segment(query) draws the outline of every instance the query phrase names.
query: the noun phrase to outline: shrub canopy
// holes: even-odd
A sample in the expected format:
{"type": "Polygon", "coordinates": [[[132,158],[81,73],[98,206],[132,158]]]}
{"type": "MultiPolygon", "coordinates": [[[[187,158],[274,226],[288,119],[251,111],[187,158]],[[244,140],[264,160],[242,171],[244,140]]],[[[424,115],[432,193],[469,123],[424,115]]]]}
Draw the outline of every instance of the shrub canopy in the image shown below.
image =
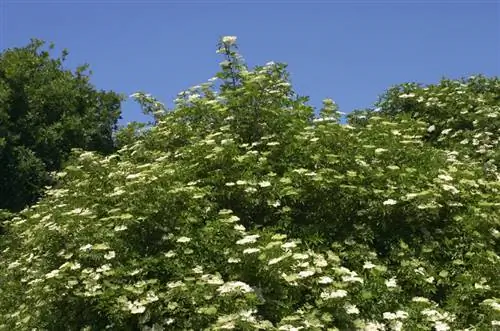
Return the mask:
{"type": "Polygon", "coordinates": [[[437,112],[468,109],[480,143],[475,148],[498,143],[498,103],[485,95],[498,86],[498,79],[479,78],[460,83],[450,81],[415,92],[391,90],[383,100],[380,113],[353,114],[349,125],[340,124],[340,114],[334,102],[326,99],[317,117],[304,98],[294,94],[284,64],[271,63],[249,70],[236,51],[235,37],[223,37],[218,50],[225,58],[216,77],[179,95],[174,110],[167,111],[154,97],[141,93],[133,95],[156,118],[157,124],[109,157],[75,149],[73,161],[59,175],[61,186],[47,190],[45,198],[9,221],[0,270],[0,328],[7,330],[230,330],[489,330],[500,321],[499,192],[499,173],[491,166],[486,174],[483,164],[496,152],[476,154],[462,148],[445,132],[447,118],[437,112]],[[418,112],[430,117],[419,117],[404,108],[409,99],[418,97],[418,112]],[[443,92],[441,104],[431,111],[426,104],[432,96],[443,92]],[[482,97],[486,102],[480,107],[468,108],[482,97]],[[489,119],[483,132],[479,124],[485,116],[489,119]]]}

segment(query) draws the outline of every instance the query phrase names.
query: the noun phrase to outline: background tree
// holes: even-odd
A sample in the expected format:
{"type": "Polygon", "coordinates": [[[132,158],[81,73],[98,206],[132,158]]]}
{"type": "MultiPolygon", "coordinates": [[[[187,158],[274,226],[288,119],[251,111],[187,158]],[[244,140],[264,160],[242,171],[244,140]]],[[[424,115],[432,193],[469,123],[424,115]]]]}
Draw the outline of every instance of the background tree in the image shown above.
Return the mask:
{"type": "MultiPolygon", "coordinates": [[[[59,170],[69,155],[71,148],[81,148],[107,154],[114,151],[113,133],[120,115],[120,104],[122,97],[113,92],[99,91],[90,83],[86,65],[78,67],[74,72],[63,68],[63,63],[69,52],[65,51],[57,58],[51,58],[49,51],[43,49],[44,41],[32,40],[26,47],[8,49],[0,53],[0,209],[17,211],[34,202],[39,196],[44,186],[51,183],[49,172],[59,170]]],[[[53,50],[53,44],[48,48],[53,50]]]]}

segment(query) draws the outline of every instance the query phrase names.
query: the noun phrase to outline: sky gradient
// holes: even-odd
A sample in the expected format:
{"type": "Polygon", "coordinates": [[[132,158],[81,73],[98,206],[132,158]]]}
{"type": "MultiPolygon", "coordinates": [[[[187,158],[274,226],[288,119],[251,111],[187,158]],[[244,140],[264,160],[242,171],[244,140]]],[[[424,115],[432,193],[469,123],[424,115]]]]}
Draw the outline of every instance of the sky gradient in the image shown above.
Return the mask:
{"type": "MultiPolygon", "coordinates": [[[[310,104],[319,107],[323,98],[333,98],[344,112],[372,106],[380,94],[392,85],[405,82],[436,83],[443,77],[457,78],[478,74],[500,77],[500,1],[332,1],[126,1],[46,1],[0,0],[0,49],[25,46],[32,37],[55,43],[57,56],[64,47],[70,51],[66,65],[69,69],[88,62],[93,72],[91,82],[98,88],[128,94],[141,90],[150,93],[170,107],[177,93],[207,80],[219,70],[220,55],[215,53],[218,40],[223,35],[237,35],[241,54],[251,67],[271,61],[288,63],[293,86],[300,95],[311,96],[310,104]]],[[[123,103],[122,124],[135,120],[145,120],[137,104],[130,100],[123,103]]]]}

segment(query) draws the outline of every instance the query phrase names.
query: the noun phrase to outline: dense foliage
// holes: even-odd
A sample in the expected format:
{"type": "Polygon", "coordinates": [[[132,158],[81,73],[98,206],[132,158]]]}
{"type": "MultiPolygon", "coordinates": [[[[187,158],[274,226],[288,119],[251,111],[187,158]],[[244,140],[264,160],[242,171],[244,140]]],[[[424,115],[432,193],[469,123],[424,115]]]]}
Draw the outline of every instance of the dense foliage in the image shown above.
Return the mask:
{"type": "Polygon", "coordinates": [[[156,117],[156,125],[139,136],[127,135],[129,143],[110,156],[75,149],[71,164],[58,174],[61,186],[46,190],[46,197],[9,221],[0,270],[0,329],[11,330],[390,330],[490,330],[500,324],[499,190],[500,182],[494,159],[498,137],[498,99],[473,85],[483,85],[487,91],[498,88],[498,79],[479,78],[407,91],[394,89],[381,99],[380,112],[353,113],[349,125],[340,124],[340,114],[333,100],[326,100],[317,118],[305,99],[294,94],[284,64],[269,63],[250,70],[236,52],[235,37],[223,37],[218,50],[225,58],[221,72],[207,82],[180,94],[170,112],[151,96],[139,92],[133,96],[156,117]],[[444,130],[459,130],[459,114],[468,108],[471,121],[479,120],[472,133],[462,128],[464,136],[481,134],[473,148],[491,150],[476,157],[472,149],[462,149],[444,130]],[[413,109],[407,102],[412,98],[423,98],[413,109]],[[433,93],[443,96],[435,106],[433,93]],[[455,90],[443,90],[446,84],[453,85],[455,90]],[[418,118],[416,112],[429,115],[418,118]]]}
{"type": "Polygon", "coordinates": [[[89,76],[85,74],[86,66],[78,67],[75,73],[62,67],[67,54],[66,50],[60,58],[51,58],[49,52],[41,47],[45,44],[38,40],[33,40],[27,47],[8,49],[0,54],[0,209],[18,211],[35,201],[43,191],[44,186],[51,183],[49,172],[58,171],[69,156],[71,148],[82,148],[108,154],[114,151],[113,133],[120,115],[120,103],[122,98],[114,92],[97,91],[89,82],[89,76]]]}

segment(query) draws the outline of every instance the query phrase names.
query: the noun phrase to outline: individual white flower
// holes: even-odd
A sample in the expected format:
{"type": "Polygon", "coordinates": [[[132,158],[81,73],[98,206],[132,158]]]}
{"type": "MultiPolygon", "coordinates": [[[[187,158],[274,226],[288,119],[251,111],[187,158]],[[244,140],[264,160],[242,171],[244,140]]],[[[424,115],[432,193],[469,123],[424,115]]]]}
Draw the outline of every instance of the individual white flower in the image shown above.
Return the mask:
{"type": "Polygon", "coordinates": [[[179,243],[186,243],[191,241],[191,238],[183,236],[177,239],[178,244],[179,243]]]}
{"type": "Polygon", "coordinates": [[[237,42],[237,37],[235,36],[225,36],[222,38],[222,42],[227,45],[232,45],[237,42]]]}

